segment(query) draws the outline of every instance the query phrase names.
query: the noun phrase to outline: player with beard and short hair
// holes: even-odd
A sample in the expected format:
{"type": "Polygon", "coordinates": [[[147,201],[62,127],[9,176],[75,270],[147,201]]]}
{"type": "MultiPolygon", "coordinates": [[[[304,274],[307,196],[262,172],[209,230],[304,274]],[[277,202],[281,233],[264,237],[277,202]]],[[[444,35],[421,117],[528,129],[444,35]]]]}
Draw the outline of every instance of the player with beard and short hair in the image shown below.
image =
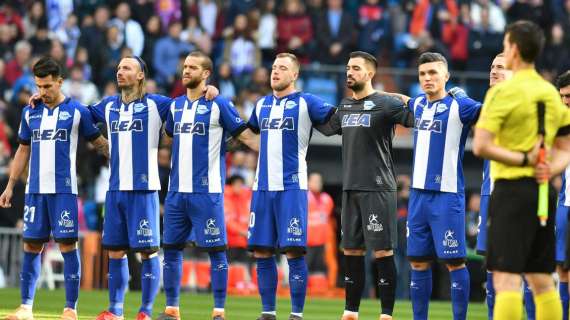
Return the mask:
{"type": "Polygon", "coordinates": [[[186,89],[186,94],[177,98],[171,103],[165,126],[166,137],[172,144],[172,155],[169,190],[165,203],[163,240],[164,256],[163,278],[166,297],[166,309],[157,319],[180,319],[179,304],[180,285],[182,270],[182,251],[192,234],[198,248],[208,251],[211,263],[211,279],[214,301],[213,320],[225,320],[224,308],[227,288],[228,264],[225,250],[227,244],[225,227],[223,190],[225,178],[225,139],[227,134],[238,139],[257,152],[260,138],[252,132],[241,118],[233,104],[225,98],[220,96],[208,101],[204,96],[207,80],[213,72],[212,61],[208,56],[200,52],[192,52],[185,58],[182,74],[182,82],[186,89]]]}
{"type": "Polygon", "coordinates": [[[378,271],[378,287],[382,307],[380,319],[391,319],[395,301],[396,273],[393,252],[397,239],[396,175],[392,158],[392,141],[397,124],[409,127],[413,127],[413,114],[407,110],[404,102],[392,94],[377,93],[371,84],[377,68],[377,59],[365,52],[357,51],[351,53],[346,67],[347,87],[353,91],[352,96],[342,100],[336,112],[326,124],[316,128],[325,135],[342,134],[343,166],[343,193],[341,223],[342,233],[342,245],[345,257],[345,279],[346,301],[343,320],[357,319],[361,296],[365,281],[365,249],[373,249],[378,271]]]}

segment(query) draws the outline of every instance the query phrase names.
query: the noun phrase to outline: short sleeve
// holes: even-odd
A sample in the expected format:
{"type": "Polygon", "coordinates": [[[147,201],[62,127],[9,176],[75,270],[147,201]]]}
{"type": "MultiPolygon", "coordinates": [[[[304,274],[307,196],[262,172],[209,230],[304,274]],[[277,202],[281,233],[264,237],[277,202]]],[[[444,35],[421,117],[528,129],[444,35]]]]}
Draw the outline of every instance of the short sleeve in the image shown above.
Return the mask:
{"type": "Polygon", "coordinates": [[[165,121],[169,112],[171,103],[172,103],[173,99],[170,98],[162,95],[158,95],[154,94],[149,97],[153,100],[154,100],[157,105],[157,108],[159,113],[162,120],[163,121],[165,121]]]}
{"type": "Polygon", "coordinates": [[[92,141],[99,137],[101,134],[98,128],[96,127],[92,117],[92,115],[86,107],[80,106],[78,109],[80,113],[79,133],[88,141],[92,141]]]}
{"type": "Polygon", "coordinates": [[[22,113],[22,115],[19,129],[18,134],[18,142],[21,144],[25,145],[29,145],[31,142],[32,133],[28,121],[30,112],[29,107],[26,107],[22,113]]]}
{"type": "Polygon", "coordinates": [[[307,105],[309,116],[313,124],[322,124],[326,122],[334,112],[334,107],[330,104],[326,102],[322,99],[314,95],[310,94],[304,94],[303,97],[307,103],[307,105]]]}
{"type": "Polygon", "coordinates": [[[167,114],[166,121],[164,127],[165,132],[168,136],[173,137],[174,129],[174,119],[173,115],[175,106],[175,102],[173,101],[170,106],[167,114]]]}
{"type": "Polygon", "coordinates": [[[246,123],[241,119],[237,110],[233,104],[228,100],[223,98],[219,98],[215,101],[219,107],[220,113],[220,123],[224,129],[228,131],[233,137],[237,136],[243,132],[247,127],[246,123]]]}
{"type": "Polygon", "coordinates": [[[484,129],[492,133],[497,134],[502,126],[506,118],[514,107],[518,104],[520,94],[509,93],[503,86],[499,85],[490,89],[486,95],[479,119],[476,125],[476,128],[484,129]]]}
{"type": "Polygon", "coordinates": [[[261,107],[258,105],[260,105],[265,98],[266,97],[263,97],[259,100],[258,100],[255,106],[252,111],[251,115],[248,121],[247,125],[250,129],[256,133],[260,133],[259,120],[257,114],[257,110],[261,107]]]}
{"type": "Polygon", "coordinates": [[[391,123],[395,124],[399,124],[406,127],[410,127],[414,122],[410,120],[413,119],[413,114],[403,100],[395,97],[387,97],[386,106],[387,112],[387,116],[391,123]]]}
{"type": "Polygon", "coordinates": [[[467,124],[476,122],[479,116],[481,109],[481,103],[472,99],[468,97],[463,97],[456,100],[459,105],[459,113],[462,123],[467,124]]]}
{"type": "Polygon", "coordinates": [[[90,112],[91,114],[91,118],[97,123],[104,123],[106,122],[105,113],[105,109],[107,104],[113,100],[111,99],[116,99],[115,95],[114,97],[108,97],[93,105],[88,106],[87,108],[90,112]]]}

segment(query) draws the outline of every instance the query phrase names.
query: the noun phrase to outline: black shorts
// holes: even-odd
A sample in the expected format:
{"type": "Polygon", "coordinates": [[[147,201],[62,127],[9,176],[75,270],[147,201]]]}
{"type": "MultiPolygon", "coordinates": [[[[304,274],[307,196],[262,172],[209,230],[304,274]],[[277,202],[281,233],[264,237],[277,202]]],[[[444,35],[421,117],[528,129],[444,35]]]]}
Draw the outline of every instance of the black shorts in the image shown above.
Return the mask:
{"type": "Polygon", "coordinates": [[[537,216],[538,198],[538,185],[534,178],[523,178],[515,180],[497,180],[491,197],[489,207],[487,249],[487,268],[492,271],[499,271],[513,273],[552,273],[555,269],[555,236],[554,231],[556,207],[556,194],[553,187],[549,186],[549,214],[546,227],[542,227],[537,216]]]}
{"type": "Polygon", "coordinates": [[[343,192],[342,203],[341,223],[342,237],[342,247],[345,249],[370,249],[375,251],[382,250],[391,250],[396,247],[397,239],[397,219],[396,192],[388,191],[353,191],[349,190],[343,192]]]}
{"type": "Polygon", "coordinates": [[[305,257],[309,273],[313,274],[316,273],[326,273],[325,256],[325,249],[324,245],[319,246],[307,246],[307,253],[305,257]]]}

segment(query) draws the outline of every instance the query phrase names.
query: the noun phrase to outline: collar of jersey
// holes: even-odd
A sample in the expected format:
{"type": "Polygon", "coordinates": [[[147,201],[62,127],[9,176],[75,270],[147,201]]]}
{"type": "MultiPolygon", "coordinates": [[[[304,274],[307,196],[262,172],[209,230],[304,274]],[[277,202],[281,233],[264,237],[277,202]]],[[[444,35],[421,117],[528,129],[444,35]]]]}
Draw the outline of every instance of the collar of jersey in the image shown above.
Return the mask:
{"type": "Polygon", "coordinates": [[[120,94],[119,93],[118,98],[119,102],[122,109],[123,104],[124,106],[124,111],[128,111],[129,109],[129,105],[132,104],[134,105],[135,104],[139,102],[141,102],[146,98],[147,94],[144,94],[143,97],[133,100],[132,101],[128,103],[124,103],[120,94]]]}
{"type": "Polygon", "coordinates": [[[426,102],[427,106],[426,104],[427,107],[432,107],[435,103],[442,102],[448,97],[450,96],[448,95],[447,95],[440,99],[436,100],[430,102],[428,99],[427,95],[425,95],[426,102]]]}
{"type": "Polygon", "coordinates": [[[205,96],[203,95],[199,97],[199,98],[195,100],[191,100],[185,93],[184,96],[186,100],[188,103],[188,109],[191,109],[193,104],[197,101],[199,101],[205,96]]]}
{"type": "Polygon", "coordinates": [[[274,99],[278,102],[282,101],[284,99],[288,99],[296,95],[299,95],[300,93],[299,91],[295,91],[287,95],[280,98],[279,98],[273,94],[272,95],[274,99]]]}
{"type": "MultiPolygon", "coordinates": [[[[43,108],[47,109],[48,114],[51,115],[55,110],[61,106],[62,106],[68,103],[70,99],[69,97],[65,97],[65,99],[60,103],[53,108],[51,109],[44,103],[42,102],[40,106],[43,108]]],[[[39,108],[38,110],[40,110],[39,108]]]]}

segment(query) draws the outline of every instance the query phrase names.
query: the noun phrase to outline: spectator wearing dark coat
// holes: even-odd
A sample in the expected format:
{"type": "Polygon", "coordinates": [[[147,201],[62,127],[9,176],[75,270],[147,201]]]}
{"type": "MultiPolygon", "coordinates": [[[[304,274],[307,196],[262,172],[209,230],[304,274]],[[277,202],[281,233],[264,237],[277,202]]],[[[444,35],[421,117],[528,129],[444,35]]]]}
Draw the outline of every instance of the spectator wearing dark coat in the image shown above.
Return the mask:
{"type": "Polygon", "coordinates": [[[343,0],[328,0],[328,8],[322,12],[317,22],[316,29],[316,35],[317,44],[315,58],[318,61],[325,64],[337,64],[345,62],[348,58],[349,53],[352,51],[356,38],[354,21],[351,15],[342,9],[343,0]]]}

